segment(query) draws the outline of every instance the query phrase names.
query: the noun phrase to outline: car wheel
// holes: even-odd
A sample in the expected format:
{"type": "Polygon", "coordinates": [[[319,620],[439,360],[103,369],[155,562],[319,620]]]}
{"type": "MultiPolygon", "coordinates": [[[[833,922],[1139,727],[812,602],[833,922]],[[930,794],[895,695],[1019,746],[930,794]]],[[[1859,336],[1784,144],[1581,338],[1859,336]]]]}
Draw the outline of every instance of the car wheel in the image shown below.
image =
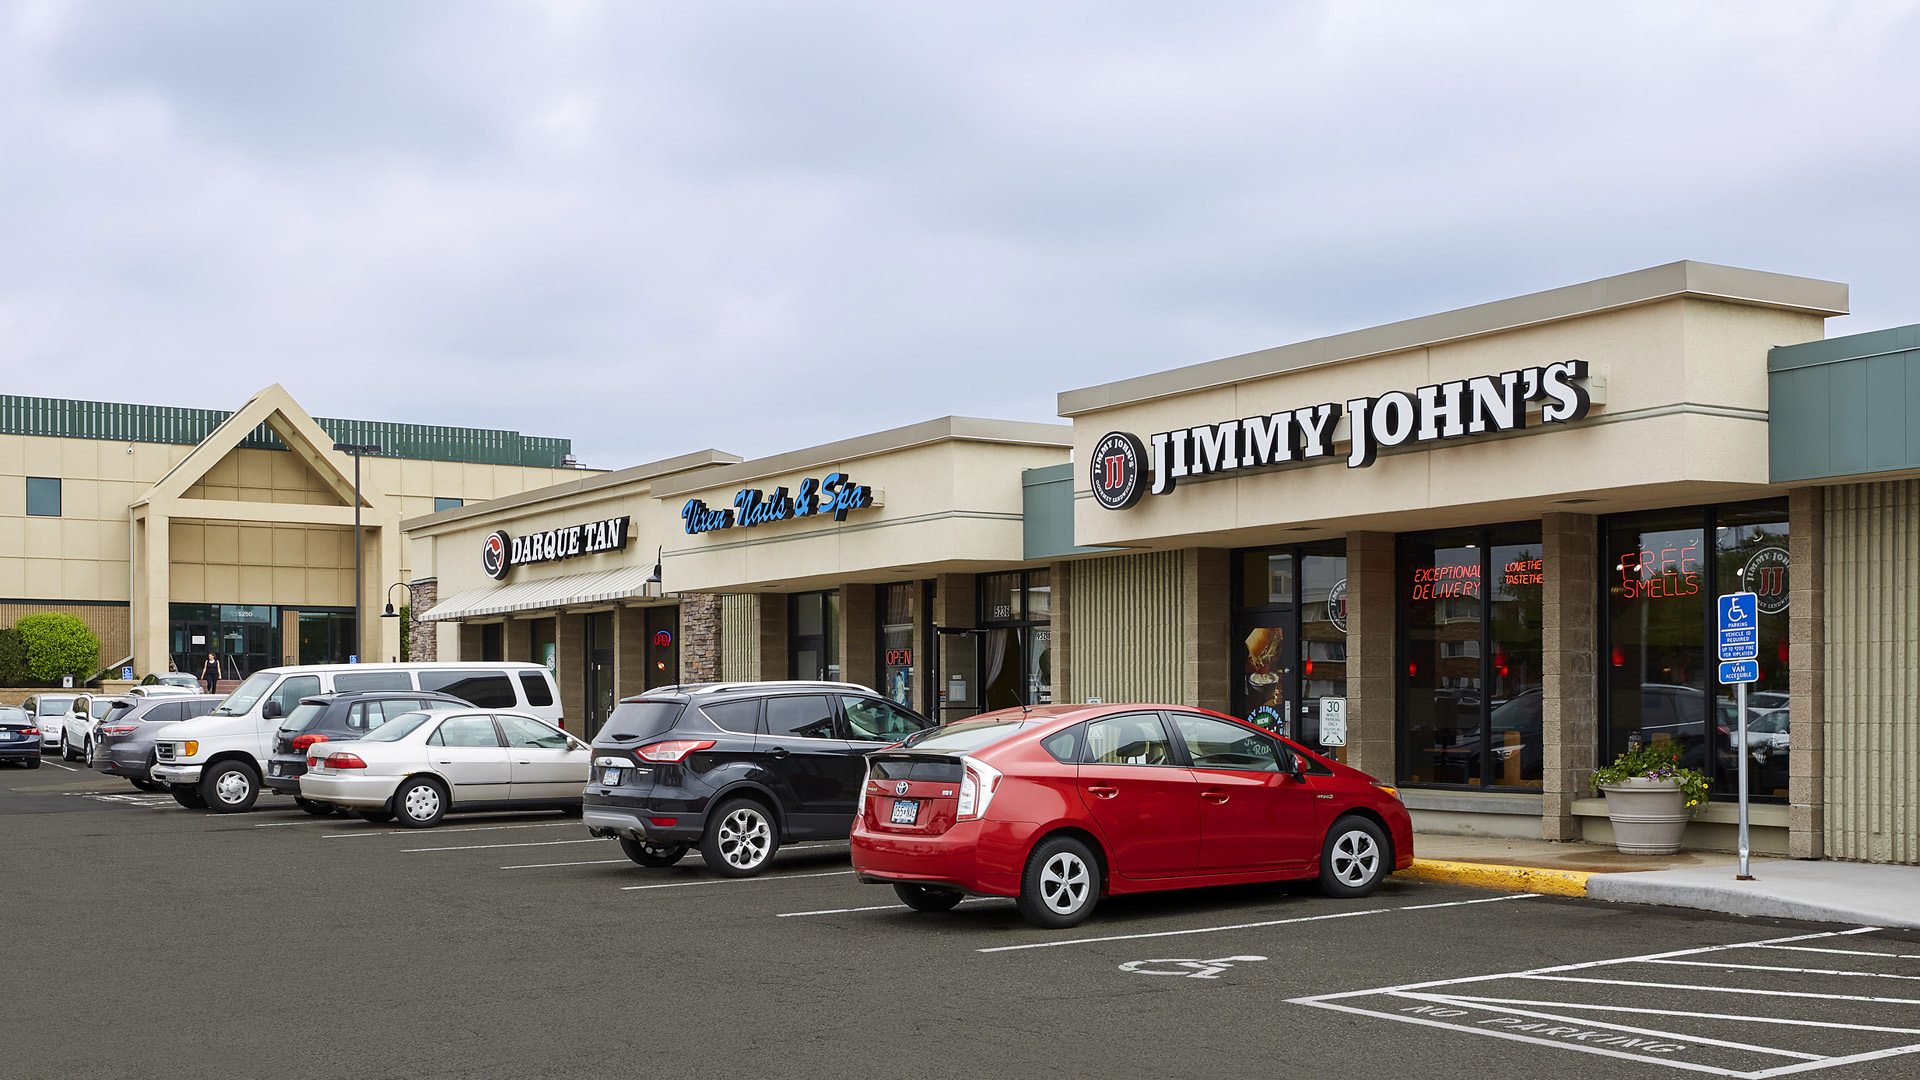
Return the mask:
{"type": "Polygon", "coordinates": [[[189,809],[207,809],[208,804],[197,787],[185,785],[176,785],[169,788],[170,792],[178,804],[189,809]]]}
{"type": "Polygon", "coordinates": [[[736,799],[723,805],[714,816],[701,841],[702,856],[709,868],[726,877],[750,877],[762,871],[778,848],[779,841],[771,816],[762,804],[748,799],[736,799]]]}
{"type": "Polygon", "coordinates": [[[95,764],[95,744],[90,737],[84,746],[82,761],[90,768],[95,764]]]}
{"type": "Polygon", "coordinates": [[[1387,837],[1379,825],[1363,817],[1349,816],[1338,819],[1328,833],[1322,851],[1319,884],[1322,891],[1329,896],[1339,898],[1355,898],[1371,894],[1391,870],[1387,837]]]}
{"type": "Polygon", "coordinates": [[[24,762],[26,768],[31,769],[37,769],[41,767],[41,759],[38,755],[24,762]]]}
{"type": "Polygon", "coordinates": [[[619,841],[623,851],[633,862],[645,867],[662,868],[677,864],[689,850],[689,846],[684,844],[666,844],[637,841],[623,836],[619,841]]]}
{"type": "Polygon", "coordinates": [[[962,900],[964,895],[961,890],[907,883],[896,883],[893,888],[901,901],[914,910],[924,912],[942,912],[950,910],[962,900]]]}
{"type": "Polygon", "coordinates": [[[64,731],[62,731],[59,740],[58,748],[62,760],[70,762],[76,760],[76,755],[70,747],[64,731]]]}
{"type": "Polygon", "coordinates": [[[383,823],[391,821],[394,815],[385,810],[352,810],[351,815],[361,820],[374,823],[383,823]]]}
{"type": "Polygon", "coordinates": [[[138,779],[130,779],[131,783],[136,789],[147,792],[158,792],[166,790],[167,785],[157,781],[138,779]]]}
{"type": "Polygon", "coordinates": [[[200,792],[208,808],[220,813],[235,813],[250,810],[257,799],[259,792],[259,779],[254,769],[240,760],[227,760],[210,767],[203,776],[200,785],[200,792]]]}
{"type": "Polygon", "coordinates": [[[1086,844],[1070,836],[1056,836],[1041,843],[1029,857],[1017,902],[1018,911],[1028,922],[1044,928],[1057,929],[1078,925],[1090,915],[1100,895],[1100,871],[1098,862],[1086,844]]]}
{"type": "Polygon", "coordinates": [[[334,805],[328,802],[296,797],[295,802],[298,808],[311,815],[323,817],[332,815],[336,809],[334,805]]]}
{"type": "Polygon", "coordinates": [[[416,778],[403,783],[392,798],[393,815],[399,824],[415,828],[431,827],[441,820],[447,808],[447,797],[440,785],[431,779],[416,778]]]}

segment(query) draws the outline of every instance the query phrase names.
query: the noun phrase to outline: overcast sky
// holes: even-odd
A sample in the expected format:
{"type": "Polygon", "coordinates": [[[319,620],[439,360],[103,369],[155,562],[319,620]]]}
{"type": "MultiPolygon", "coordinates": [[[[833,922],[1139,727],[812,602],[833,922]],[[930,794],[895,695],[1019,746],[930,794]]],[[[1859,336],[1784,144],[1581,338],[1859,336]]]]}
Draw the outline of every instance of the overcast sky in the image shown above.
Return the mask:
{"type": "Polygon", "coordinates": [[[0,392],[231,409],[275,381],[317,415],[500,428],[572,439],[582,462],[613,469],[711,446],[753,457],[949,414],[1051,420],[1059,391],[1688,258],[1849,282],[1855,315],[1828,323],[1830,336],[1920,321],[1920,11],[1914,2],[1380,3],[925,2],[482,3],[0,0],[0,392]]]}

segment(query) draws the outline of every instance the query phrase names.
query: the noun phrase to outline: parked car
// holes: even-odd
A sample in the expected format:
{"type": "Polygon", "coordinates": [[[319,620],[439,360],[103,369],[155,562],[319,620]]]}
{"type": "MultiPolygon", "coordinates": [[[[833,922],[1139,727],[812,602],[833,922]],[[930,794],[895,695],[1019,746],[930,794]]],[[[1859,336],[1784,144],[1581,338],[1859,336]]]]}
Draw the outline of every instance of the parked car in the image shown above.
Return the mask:
{"type": "Polygon", "coordinates": [[[346,746],[316,743],[307,747],[306,772],[300,779],[300,792],[306,798],[338,805],[369,821],[393,821],[411,827],[432,827],[445,813],[493,809],[560,809],[578,814],[591,756],[588,745],[530,714],[466,708],[439,708],[399,715],[346,746]]]}
{"type": "Polygon", "coordinates": [[[450,695],[415,692],[377,691],[351,691],[302,699],[281,723],[274,736],[273,751],[263,783],[270,790],[295,797],[296,804],[309,813],[322,816],[337,812],[335,805],[300,796],[299,779],[305,773],[308,747],[320,743],[354,741],[404,713],[444,707],[474,708],[471,703],[450,695]]]}
{"type": "Polygon", "coordinates": [[[253,674],[213,711],[156,740],[153,778],[167,783],[174,798],[183,806],[239,813],[251,809],[261,792],[261,779],[279,723],[302,699],[318,694],[358,690],[428,691],[449,694],[484,708],[510,708],[560,726],[562,715],[550,673],[541,665],[526,663],[453,662],[408,664],[319,665],[263,669],[253,674]]]}
{"type": "Polygon", "coordinates": [[[903,902],[921,911],[947,911],[967,893],[1015,898],[1022,916],[1039,926],[1059,929],[1083,922],[1103,895],[1252,882],[1317,878],[1323,891],[1335,897],[1363,897],[1414,857],[1410,816],[1393,788],[1292,742],[1220,714],[1170,705],[1047,705],[994,712],[912,736],[895,748],[872,754],[852,837],[852,862],[861,882],[892,885],[903,902]]]}
{"type": "Polygon", "coordinates": [[[115,704],[125,699],[84,693],[76,696],[68,711],[61,718],[58,746],[62,759],[66,761],[81,760],[84,756],[84,748],[93,740],[95,728],[100,720],[113,711],[115,704]]]}
{"type": "Polygon", "coordinates": [[[137,788],[147,791],[165,791],[166,785],[150,778],[150,770],[154,762],[154,744],[161,731],[174,724],[204,715],[225,699],[220,694],[123,699],[130,704],[124,711],[117,709],[101,721],[88,763],[95,771],[128,779],[137,788]]]}
{"type": "Polygon", "coordinates": [[[36,719],[26,709],[12,706],[0,706],[0,761],[17,762],[31,769],[39,768],[41,756],[41,739],[36,719]]]}
{"type": "Polygon", "coordinates": [[[153,685],[137,685],[125,691],[128,695],[137,697],[191,695],[201,693],[200,687],[196,684],[191,686],[175,684],[155,684],[153,685]]]}
{"type": "Polygon", "coordinates": [[[141,686],[165,685],[183,688],[192,693],[200,693],[203,683],[195,676],[189,673],[177,672],[151,673],[141,682],[141,686]]]}
{"type": "Polygon", "coordinates": [[[61,735],[64,716],[70,711],[77,695],[72,693],[42,693],[28,696],[22,706],[34,719],[40,730],[42,750],[58,748],[61,735]]]}
{"type": "Polygon", "coordinates": [[[782,843],[805,839],[845,839],[850,832],[865,768],[863,756],[931,726],[930,721],[860,685],[828,682],[697,683],[658,689],[619,703],[594,741],[594,775],[585,792],[584,819],[592,836],[617,837],[629,859],[649,868],[674,865],[695,845],[710,868],[724,876],[743,877],[761,872],[782,843]]]}

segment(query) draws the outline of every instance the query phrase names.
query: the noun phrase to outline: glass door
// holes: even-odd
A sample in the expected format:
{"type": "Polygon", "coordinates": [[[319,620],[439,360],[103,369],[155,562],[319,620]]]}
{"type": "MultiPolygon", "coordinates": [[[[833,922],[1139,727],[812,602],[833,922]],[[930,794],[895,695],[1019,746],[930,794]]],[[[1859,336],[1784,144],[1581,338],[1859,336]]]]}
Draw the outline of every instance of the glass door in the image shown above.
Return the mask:
{"type": "Polygon", "coordinates": [[[983,711],[983,662],[987,630],[936,628],[936,649],[935,682],[937,689],[937,707],[931,714],[933,719],[943,724],[965,719],[983,711]]]}
{"type": "Polygon", "coordinates": [[[586,738],[592,739],[604,724],[614,705],[615,687],[613,671],[614,659],[614,618],[612,612],[596,612],[585,617],[585,713],[583,728],[586,738]]]}
{"type": "Polygon", "coordinates": [[[1293,659],[1298,632],[1295,608],[1289,603],[1241,613],[1235,618],[1233,636],[1236,659],[1232,702],[1233,714],[1256,725],[1291,738],[1301,738],[1300,726],[1294,708],[1293,659]]]}

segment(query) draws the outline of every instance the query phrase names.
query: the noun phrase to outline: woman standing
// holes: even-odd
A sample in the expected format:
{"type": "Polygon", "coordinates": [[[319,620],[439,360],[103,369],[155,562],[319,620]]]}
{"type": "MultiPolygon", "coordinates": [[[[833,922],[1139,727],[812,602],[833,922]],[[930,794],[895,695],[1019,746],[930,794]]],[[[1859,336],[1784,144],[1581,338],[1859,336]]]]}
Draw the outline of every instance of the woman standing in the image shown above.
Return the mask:
{"type": "Polygon", "coordinates": [[[213,652],[209,651],[200,675],[207,694],[213,694],[220,674],[217,658],[213,652]]]}

